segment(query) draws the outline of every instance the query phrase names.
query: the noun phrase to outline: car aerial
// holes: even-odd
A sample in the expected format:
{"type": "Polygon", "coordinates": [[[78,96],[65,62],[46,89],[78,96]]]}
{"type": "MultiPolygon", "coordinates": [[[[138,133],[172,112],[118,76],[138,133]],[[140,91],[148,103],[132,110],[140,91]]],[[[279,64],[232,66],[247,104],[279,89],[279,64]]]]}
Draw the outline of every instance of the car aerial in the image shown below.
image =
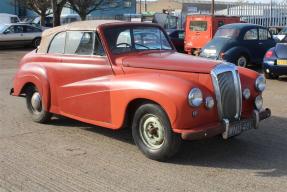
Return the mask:
{"type": "Polygon", "coordinates": [[[282,75],[287,75],[287,43],[277,43],[275,47],[272,48],[267,51],[263,60],[263,70],[266,78],[269,79],[275,79],[282,75]]]}
{"type": "Polygon", "coordinates": [[[166,30],[168,35],[169,35],[170,38],[177,51],[181,53],[184,53],[184,30],[178,29],[174,30],[166,30]]]}
{"type": "Polygon", "coordinates": [[[264,55],[269,48],[275,46],[275,42],[267,28],[258,25],[246,23],[236,23],[234,24],[230,24],[224,25],[218,29],[214,37],[202,50],[200,56],[213,59],[217,59],[222,60],[233,63],[241,67],[245,67],[249,64],[261,64],[263,59],[264,55]]]}
{"type": "Polygon", "coordinates": [[[101,21],[90,21],[76,22],[44,31],[41,43],[38,49],[25,55],[21,61],[10,94],[14,96],[21,96],[26,97],[27,108],[33,120],[40,123],[48,122],[53,114],[61,115],[84,122],[116,130],[125,127],[131,127],[134,141],[141,151],[148,157],[152,159],[162,161],[174,155],[178,150],[183,139],[188,140],[200,139],[222,134],[225,139],[235,136],[246,130],[258,127],[260,121],[270,116],[271,110],[262,108],[263,102],[262,93],[265,88],[265,77],[254,71],[221,61],[215,61],[179,53],[175,49],[162,27],[156,24],[109,21],[99,20],[101,21]],[[138,36],[138,34],[150,34],[152,32],[157,38],[152,38],[148,35],[138,36]]]}
{"type": "Polygon", "coordinates": [[[5,25],[0,25],[0,44],[2,47],[5,46],[10,46],[15,45],[19,46],[20,45],[22,46],[27,45],[31,45],[36,48],[37,48],[40,43],[41,39],[42,30],[36,27],[30,25],[24,24],[3,24],[5,25]]]}

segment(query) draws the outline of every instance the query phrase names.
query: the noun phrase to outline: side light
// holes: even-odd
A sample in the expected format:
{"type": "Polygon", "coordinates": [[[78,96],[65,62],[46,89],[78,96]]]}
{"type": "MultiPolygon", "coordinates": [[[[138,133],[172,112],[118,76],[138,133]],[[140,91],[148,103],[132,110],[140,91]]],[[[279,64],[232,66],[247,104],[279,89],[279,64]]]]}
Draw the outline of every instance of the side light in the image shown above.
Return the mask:
{"type": "Polygon", "coordinates": [[[208,110],[209,109],[213,108],[215,103],[213,97],[209,96],[207,97],[206,97],[205,102],[205,106],[208,110]]]}
{"type": "Polygon", "coordinates": [[[251,94],[250,89],[247,88],[243,90],[242,95],[243,93],[243,97],[246,101],[247,100],[250,98],[251,94]]]}

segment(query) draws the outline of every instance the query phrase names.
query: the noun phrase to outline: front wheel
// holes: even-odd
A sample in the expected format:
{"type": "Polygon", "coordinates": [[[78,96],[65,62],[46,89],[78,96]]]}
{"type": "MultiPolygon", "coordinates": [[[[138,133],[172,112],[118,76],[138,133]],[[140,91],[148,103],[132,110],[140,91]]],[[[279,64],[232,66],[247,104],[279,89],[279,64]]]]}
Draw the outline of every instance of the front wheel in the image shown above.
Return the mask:
{"type": "Polygon", "coordinates": [[[36,87],[32,86],[28,88],[26,92],[26,102],[27,108],[33,120],[34,121],[38,123],[45,123],[49,121],[52,115],[52,114],[45,110],[45,109],[42,102],[42,97],[36,87]]]}
{"type": "Polygon", "coordinates": [[[247,67],[248,61],[247,57],[243,55],[239,56],[236,60],[236,65],[242,67],[247,67]]]}
{"type": "Polygon", "coordinates": [[[168,118],[166,114],[161,107],[155,104],[148,103],[141,106],[136,110],[133,121],[132,128],[132,133],[134,141],[144,155],[151,159],[160,161],[164,161],[176,154],[180,147],[182,141],[180,135],[173,132],[168,118]]]}

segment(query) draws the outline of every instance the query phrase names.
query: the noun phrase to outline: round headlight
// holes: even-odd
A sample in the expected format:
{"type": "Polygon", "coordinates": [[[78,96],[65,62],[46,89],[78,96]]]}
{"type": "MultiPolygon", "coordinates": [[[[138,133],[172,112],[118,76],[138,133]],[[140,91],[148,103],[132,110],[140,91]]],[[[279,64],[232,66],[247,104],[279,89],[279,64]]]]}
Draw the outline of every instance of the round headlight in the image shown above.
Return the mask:
{"type": "Polygon", "coordinates": [[[203,98],[201,90],[198,88],[193,88],[189,93],[188,97],[188,101],[190,105],[194,107],[198,107],[202,104],[203,100],[203,98]]]}
{"type": "Polygon", "coordinates": [[[266,80],[264,76],[263,75],[259,75],[261,76],[258,76],[255,82],[255,86],[258,91],[263,92],[265,90],[266,84],[266,80]]]}
{"type": "Polygon", "coordinates": [[[242,93],[244,98],[244,99],[248,100],[250,98],[251,94],[250,89],[246,88],[247,89],[244,89],[242,93]]]}
{"type": "Polygon", "coordinates": [[[255,99],[255,106],[257,110],[261,110],[263,106],[263,99],[261,95],[258,95],[255,99]]]}
{"type": "Polygon", "coordinates": [[[205,105],[207,109],[209,109],[213,108],[215,103],[213,98],[211,96],[207,96],[209,97],[206,97],[205,101],[205,105]]]}

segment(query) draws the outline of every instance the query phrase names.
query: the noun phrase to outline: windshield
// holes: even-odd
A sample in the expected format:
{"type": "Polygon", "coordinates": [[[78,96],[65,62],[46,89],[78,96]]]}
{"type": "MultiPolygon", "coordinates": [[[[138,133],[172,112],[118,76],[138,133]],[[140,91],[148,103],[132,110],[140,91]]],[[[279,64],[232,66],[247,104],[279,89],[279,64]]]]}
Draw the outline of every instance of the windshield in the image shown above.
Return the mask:
{"type": "Polygon", "coordinates": [[[287,28],[283,28],[278,34],[279,35],[287,35],[287,28]]]}
{"type": "Polygon", "coordinates": [[[172,47],[167,39],[165,35],[160,28],[156,27],[129,27],[131,28],[125,27],[111,27],[105,29],[104,32],[108,42],[110,48],[113,54],[117,54],[130,52],[150,50],[172,50],[172,47]]]}
{"type": "Polygon", "coordinates": [[[6,25],[0,25],[0,33],[3,33],[7,27],[6,25]]]}
{"type": "Polygon", "coordinates": [[[234,38],[238,37],[239,34],[239,30],[238,29],[234,29],[222,28],[223,29],[218,29],[215,35],[215,37],[228,38],[234,38]]]}

